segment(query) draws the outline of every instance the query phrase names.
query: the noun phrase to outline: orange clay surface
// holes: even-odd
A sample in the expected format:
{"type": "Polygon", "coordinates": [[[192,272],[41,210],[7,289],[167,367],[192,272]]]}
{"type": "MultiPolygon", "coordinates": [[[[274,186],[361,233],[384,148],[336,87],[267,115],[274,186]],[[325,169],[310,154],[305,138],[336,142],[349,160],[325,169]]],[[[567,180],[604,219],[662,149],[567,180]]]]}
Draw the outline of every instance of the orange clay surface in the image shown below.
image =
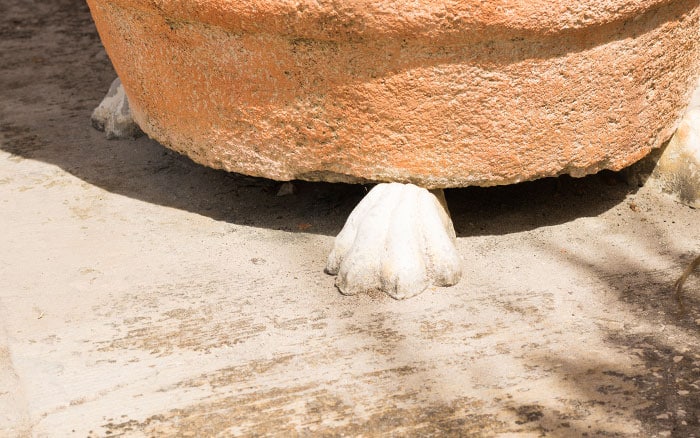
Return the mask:
{"type": "Polygon", "coordinates": [[[688,0],[484,1],[356,1],[352,2],[259,0],[255,1],[201,0],[88,0],[100,36],[128,95],[136,120],[149,136],[204,165],[277,180],[376,181],[412,182],[428,188],[504,184],[565,173],[580,176],[604,169],[620,169],[640,159],[671,136],[700,72],[700,0],[688,0]]]}

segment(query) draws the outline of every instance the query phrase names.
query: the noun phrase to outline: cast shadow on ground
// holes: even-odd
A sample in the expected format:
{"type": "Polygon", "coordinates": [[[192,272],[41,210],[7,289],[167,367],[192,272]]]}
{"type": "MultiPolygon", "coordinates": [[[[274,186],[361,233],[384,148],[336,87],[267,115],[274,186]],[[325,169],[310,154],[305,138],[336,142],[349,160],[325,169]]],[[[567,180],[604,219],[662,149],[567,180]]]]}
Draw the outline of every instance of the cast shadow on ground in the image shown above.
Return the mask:
{"type": "MultiPolygon", "coordinates": [[[[151,203],[179,209],[235,224],[291,231],[302,231],[325,235],[337,235],[349,213],[372,186],[294,181],[295,194],[277,197],[281,182],[210,169],[197,164],[145,137],[135,140],[105,140],[100,132],[93,132],[88,122],[89,113],[85,111],[83,119],[74,120],[75,128],[86,140],[75,141],[75,136],[61,138],[60,133],[48,142],[42,129],[0,123],[0,132],[5,138],[0,147],[13,155],[56,165],[79,179],[110,192],[151,203]]],[[[452,189],[446,191],[449,207],[458,236],[500,235],[564,223],[577,218],[595,216],[615,206],[637,189],[626,184],[615,172],[602,173],[579,179],[563,176],[501,187],[452,189]]]]}
{"type": "MultiPolygon", "coordinates": [[[[680,307],[674,292],[674,283],[684,268],[695,256],[667,246],[664,242],[649,240],[634,242],[636,249],[610,247],[608,255],[612,263],[591,263],[590,258],[573,256],[568,260],[572,267],[585,273],[599,285],[599,289],[620,301],[622,310],[611,314],[611,321],[600,326],[606,344],[624,352],[644,365],[633,374],[617,372],[603,357],[590,356],[595,365],[572,362],[568,357],[541,357],[541,364],[551,366],[558,364],[557,372],[569,376],[582,376],[572,383],[575,393],[584,394],[587,400],[598,400],[610,412],[620,407],[605,400],[614,395],[629,406],[636,406],[635,414],[648,436],[700,436],[700,356],[698,348],[700,344],[700,279],[697,273],[689,278],[683,289],[684,306],[680,307]],[[601,385],[594,372],[618,379],[615,384],[601,385]],[[660,269],[651,260],[657,256],[667,259],[673,267],[660,269]]],[[[557,243],[551,242],[550,251],[557,251],[561,249],[557,243]]],[[[597,436],[596,431],[588,430],[588,435],[597,436]]],[[[552,411],[544,414],[552,416],[552,411]]]]}

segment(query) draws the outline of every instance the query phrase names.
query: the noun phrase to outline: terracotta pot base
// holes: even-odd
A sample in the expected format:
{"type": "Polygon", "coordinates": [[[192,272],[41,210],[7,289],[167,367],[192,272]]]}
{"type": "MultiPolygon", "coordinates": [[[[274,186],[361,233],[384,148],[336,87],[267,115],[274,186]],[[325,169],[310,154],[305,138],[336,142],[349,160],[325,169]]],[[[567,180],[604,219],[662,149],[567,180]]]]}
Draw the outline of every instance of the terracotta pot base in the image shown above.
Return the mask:
{"type": "Polygon", "coordinates": [[[387,1],[342,9],[320,2],[297,2],[307,8],[295,9],[280,0],[259,0],[256,5],[222,0],[186,1],[87,0],[103,42],[128,95],[134,117],[147,135],[207,166],[280,180],[373,181],[410,182],[427,188],[503,184],[565,173],[580,176],[604,169],[619,169],[636,161],[671,137],[700,71],[700,6],[697,0],[591,0],[577,3],[575,11],[567,0],[497,8],[499,2],[477,9],[482,2],[466,1],[447,8],[443,2],[422,1],[403,8],[387,1]]]}

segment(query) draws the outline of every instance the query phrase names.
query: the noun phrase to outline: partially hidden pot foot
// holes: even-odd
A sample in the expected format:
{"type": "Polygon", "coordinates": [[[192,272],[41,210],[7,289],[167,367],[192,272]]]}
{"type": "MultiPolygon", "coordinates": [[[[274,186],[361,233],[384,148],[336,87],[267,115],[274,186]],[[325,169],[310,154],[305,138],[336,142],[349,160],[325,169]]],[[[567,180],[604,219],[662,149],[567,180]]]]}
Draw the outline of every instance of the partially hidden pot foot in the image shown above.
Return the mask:
{"type": "Polygon", "coordinates": [[[133,118],[130,109],[128,98],[122,86],[120,79],[116,78],[112,83],[107,94],[99,105],[92,113],[91,120],[93,127],[98,130],[104,131],[107,139],[123,139],[136,138],[144,134],[133,118]]]}

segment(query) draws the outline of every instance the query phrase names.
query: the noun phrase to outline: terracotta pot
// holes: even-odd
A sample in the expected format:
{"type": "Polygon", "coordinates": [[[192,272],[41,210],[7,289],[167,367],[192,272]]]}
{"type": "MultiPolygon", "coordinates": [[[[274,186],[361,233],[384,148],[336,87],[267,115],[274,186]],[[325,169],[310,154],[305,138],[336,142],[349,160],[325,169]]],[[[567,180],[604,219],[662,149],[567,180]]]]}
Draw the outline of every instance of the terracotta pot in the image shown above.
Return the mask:
{"type": "Polygon", "coordinates": [[[502,184],[564,173],[580,176],[603,169],[619,169],[636,161],[670,138],[700,72],[700,0],[474,0],[356,1],[303,0],[88,0],[100,36],[128,95],[135,118],[147,135],[207,166],[280,180],[375,181],[413,182],[428,188],[502,184]]]}

